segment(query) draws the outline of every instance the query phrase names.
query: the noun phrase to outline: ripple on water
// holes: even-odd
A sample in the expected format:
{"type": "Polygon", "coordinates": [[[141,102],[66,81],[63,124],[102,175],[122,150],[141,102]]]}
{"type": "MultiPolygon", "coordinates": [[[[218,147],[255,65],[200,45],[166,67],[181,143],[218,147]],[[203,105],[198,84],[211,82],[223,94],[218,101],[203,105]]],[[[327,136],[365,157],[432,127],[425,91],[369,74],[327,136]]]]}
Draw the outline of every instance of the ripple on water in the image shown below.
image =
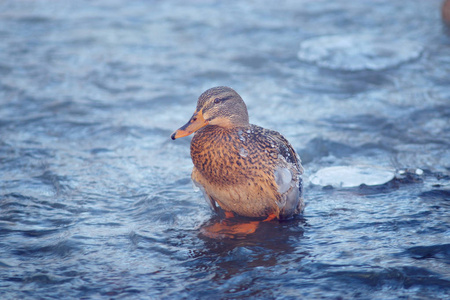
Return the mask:
{"type": "Polygon", "coordinates": [[[433,190],[422,192],[419,196],[424,199],[429,201],[433,201],[436,205],[442,206],[446,208],[450,208],[450,190],[446,189],[441,189],[443,190],[437,189],[433,189],[433,190]]]}
{"type": "Polygon", "coordinates": [[[438,244],[440,245],[422,246],[417,246],[409,248],[405,251],[406,254],[416,259],[431,259],[429,258],[437,259],[441,259],[447,263],[448,264],[450,264],[450,244],[438,244]]]}
{"type": "Polygon", "coordinates": [[[418,43],[405,39],[383,37],[367,34],[352,34],[350,35],[344,35],[324,36],[312,38],[304,41],[300,44],[300,49],[298,53],[298,58],[303,61],[316,64],[322,67],[336,70],[351,71],[374,70],[380,70],[397,66],[406,62],[416,59],[421,55],[423,48],[418,43]]]}
{"type": "Polygon", "coordinates": [[[413,289],[415,288],[422,287],[421,296],[426,296],[425,293],[433,291],[434,292],[445,298],[446,292],[439,288],[443,286],[449,286],[450,281],[441,278],[436,274],[424,268],[409,266],[398,266],[400,267],[382,268],[371,268],[366,270],[356,271],[342,271],[330,272],[326,275],[331,277],[333,281],[337,280],[354,286],[360,285],[373,287],[382,287],[390,289],[394,289],[405,288],[404,294],[417,297],[419,294],[413,289]]]}

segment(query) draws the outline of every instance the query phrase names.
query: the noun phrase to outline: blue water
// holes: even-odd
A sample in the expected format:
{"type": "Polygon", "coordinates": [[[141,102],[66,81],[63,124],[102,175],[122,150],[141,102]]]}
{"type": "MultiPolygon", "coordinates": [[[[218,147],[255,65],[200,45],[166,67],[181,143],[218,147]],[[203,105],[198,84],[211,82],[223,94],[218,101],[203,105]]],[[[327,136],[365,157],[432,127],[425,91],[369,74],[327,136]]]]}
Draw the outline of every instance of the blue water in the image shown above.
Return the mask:
{"type": "Polygon", "coordinates": [[[0,299],[210,299],[214,298],[231,299],[444,299],[450,297],[450,32],[441,22],[439,0],[419,1],[237,1],[34,1],[17,0],[0,2],[0,299]],[[255,233],[243,239],[212,240],[201,235],[201,227],[219,220],[191,184],[190,137],[172,141],[168,135],[187,121],[195,109],[196,99],[205,89],[219,85],[229,85],[239,92],[248,105],[251,122],[283,133],[301,156],[305,169],[305,213],[292,221],[263,223],[255,233]],[[308,178],[321,168],[363,164],[398,169],[397,177],[383,185],[348,188],[314,186],[308,178]]]}

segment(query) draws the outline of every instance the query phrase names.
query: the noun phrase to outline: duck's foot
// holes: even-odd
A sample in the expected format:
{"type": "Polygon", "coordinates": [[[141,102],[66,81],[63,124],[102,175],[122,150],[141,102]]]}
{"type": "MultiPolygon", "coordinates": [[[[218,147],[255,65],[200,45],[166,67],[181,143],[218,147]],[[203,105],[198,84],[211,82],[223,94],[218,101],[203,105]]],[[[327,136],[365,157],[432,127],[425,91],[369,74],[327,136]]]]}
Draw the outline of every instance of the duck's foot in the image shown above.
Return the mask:
{"type": "Polygon", "coordinates": [[[255,232],[260,222],[260,221],[241,222],[241,221],[229,219],[226,219],[219,222],[204,227],[200,230],[203,235],[210,238],[215,239],[219,239],[228,238],[232,239],[241,238],[245,238],[246,236],[255,232]]]}
{"type": "Polygon", "coordinates": [[[202,227],[200,231],[204,236],[215,239],[221,239],[225,238],[236,239],[244,238],[249,235],[254,233],[258,227],[262,222],[269,222],[275,219],[277,216],[274,214],[269,215],[266,219],[262,220],[252,221],[247,221],[235,216],[233,212],[229,212],[225,211],[225,218],[212,224],[202,227]]]}
{"type": "Polygon", "coordinates": [[[275,219],[276,217],[277,219],[277,215],[273,214],[271,214],[264,220],[262,221],[265,222],[269,222],[275,219]]]}
{"type": "Polygon", "coordinates": [[[230,211],[224,211],[225,217],[227,219],[229,219],[235,217],[234,213],[230,211]]]}

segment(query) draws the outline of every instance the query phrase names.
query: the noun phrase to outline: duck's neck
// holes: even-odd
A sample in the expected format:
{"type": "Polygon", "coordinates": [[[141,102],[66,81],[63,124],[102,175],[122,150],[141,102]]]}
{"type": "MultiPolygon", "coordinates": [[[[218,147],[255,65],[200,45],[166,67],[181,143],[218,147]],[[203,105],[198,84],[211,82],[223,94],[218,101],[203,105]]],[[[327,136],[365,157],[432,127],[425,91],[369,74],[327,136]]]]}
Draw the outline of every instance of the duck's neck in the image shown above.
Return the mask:
{"type": "Polygon", "coordinates": [[[235,128],[247,127],[250,126],[248,116],[246,117],[233,118],[229,117],[217,117],[213,119],[209,122],[209,124],[214,126],[229,130],[233,130],[235,128]]]}
{"type": "Polygon", "coordinates": [[[232,126],[212,125],[208,125],[204,127],[197,131],[194,135],[215,135],[220,136],[232,134],[240,130],[245,130],[249,129],[251,125],[247,123],[248,124],[243,124],[240,126],[236,126],[235,124],[232,126]]]}

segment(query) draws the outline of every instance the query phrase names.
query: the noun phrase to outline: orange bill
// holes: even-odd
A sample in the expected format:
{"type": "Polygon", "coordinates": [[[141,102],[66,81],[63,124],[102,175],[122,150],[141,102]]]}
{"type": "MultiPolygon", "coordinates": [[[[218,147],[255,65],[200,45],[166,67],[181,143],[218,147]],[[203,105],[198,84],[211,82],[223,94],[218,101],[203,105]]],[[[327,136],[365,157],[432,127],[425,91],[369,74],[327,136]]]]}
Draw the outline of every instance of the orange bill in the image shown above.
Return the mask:
{"type": "Polygon", "coordinates": [[[203,127],[207,125],[208,125],[208,121],[205,120],[203,116],[202,110],[199,111],[194,113],[190,120],[184,125],[175,131],[171,136],[171,137],[174,141],[175,139],[187,136],[193,133],[203,127]]]}

